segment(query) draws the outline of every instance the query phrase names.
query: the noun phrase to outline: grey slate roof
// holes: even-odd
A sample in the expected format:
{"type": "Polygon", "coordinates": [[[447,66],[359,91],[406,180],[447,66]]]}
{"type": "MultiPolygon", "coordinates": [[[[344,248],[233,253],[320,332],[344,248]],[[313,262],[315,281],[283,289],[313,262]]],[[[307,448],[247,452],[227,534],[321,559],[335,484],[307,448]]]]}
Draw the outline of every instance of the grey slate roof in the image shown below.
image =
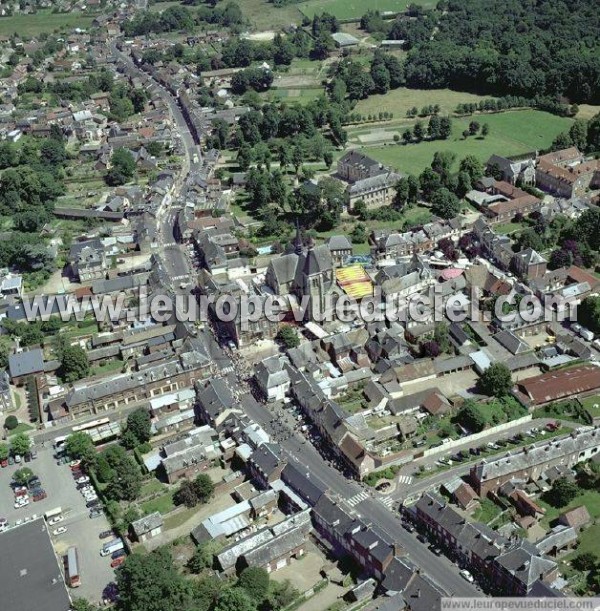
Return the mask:
{"type": "Polygon", "coordinates": [[[586,430],[579,430],[572,434],[536,444],[525,450],[509,454],[493,460],[483,460],[475,466],[474,471],[477,478],[481,481],[492,480],[518,471],[530,469],[538,465],[558,460],[567,455],[576,455],[580,452],[600,445],[600,429],[595,428],[586,430]]]}
{"type": "Polygon", "coordinates": [[[44,366],[43,351],[38,348],[29,350],[9,355],[8,362],[11,378],[19,377],[42,371],[44,370],[44,366]]]}
{"type": "Polygon", "coordinates": [[[156,511],[131,523],[131,527],[133,531],[138,538],[147,533],[163,526],[164,521],[160,512],[156,511]]]}

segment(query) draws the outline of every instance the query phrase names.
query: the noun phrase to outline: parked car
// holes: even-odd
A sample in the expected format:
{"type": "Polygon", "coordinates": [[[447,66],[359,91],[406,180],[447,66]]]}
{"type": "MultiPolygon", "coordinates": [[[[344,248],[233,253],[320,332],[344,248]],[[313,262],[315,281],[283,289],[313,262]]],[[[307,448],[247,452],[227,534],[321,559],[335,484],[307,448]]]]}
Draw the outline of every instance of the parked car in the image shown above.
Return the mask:
{"type": "Polygon", "coordinates": [[[407,522],[403,522],[402,526],[410,533],[414,533],[416,529],[415,528],[413,525],[407,522]]]}
{"type": "Polygon", "coordinates": [[[67,527],[62,526],[55,529],[51,532],[54,536],[58,536],[67,532],[67,527]]]}
{"type": "Polygon", "coordinates": [[[90,500],[86,503],[86,507],[89,508],[94,508],[99,506],[100,505],[100,501],[96,498],[97,499],[90,500]]]}
{"type": "Polygon", "coordinates": [[[91,519],[99,517],[103,515],[103,511],[100,509],[92,509],[89,514],[89,518],[91,519]]]}
{"type": "Polygon", "coordinates": [[[76,480],[76,481],[78,484],[87,483],[90,481],[90,478],[86,476],[81,476],[81,477],[76,480]]]}
{"type": "Polygon", "coordinates": [[[437,556],[441,556],[443,552],[442,552],[441,548],[438,547],[434,545],[431,545],[429,548],[432,553],[433,553],[437,556]]]}
{"type": "Polygon", "coordinates": [[[0,466],[3,468],[5,468],[7,467],[9,463],[8,459],[5,459],[0,462],[0,466]]]}
{"type": "Polygon", "coordinates": [[[8,464],[12,466],[13,464],[14,466],[14,458],[11,456],[9,456],[8,460],[8,464]]]}
{"type": "Polygon", "coordinates": [[[113,531],[111,530],[106,530],[99,533],[99,538],[102,539],[109,537],[113,535],[113,531]]]}
{"type": "Polygon", "coordinates": [[[124,555],[111,561],[111,565],[110,563],[111,568],[116,568],[124,563],[125,559],[124,555]]]}
{"type": "Polygon", "coordinates": [[[474,578],[470,572],[466,569],[462,569],[459,573],[461,577],[470,583],[474,583],[474,578]]]}
{"type": "Polygon", "coordinates": [[[422,533],[418,535],[417,534],[417,539],[422,543],[427,543],[428,541],[427,537],[423,534],[422,533]]]}
{"type": "Polygon", "coordinates": [[[46,492],[42,490],[41,492],[37,493],[33,496],[33,501],[36,502],[43,500],[43,499],[47,498],[47,494],[46,492]]]}
{"type": "Polygon", "coordinates": [[[70,462],[70,466],[71,470],[75,470],[78,469],[81,464],[81,460],[77,459],[70,462]]]}
{"type": "Polygon", "coordinates": [[[16,464],[20,464],[22,460],[22,457],[18,454],[14,456],[14,460],[16,464]]]}
{"type": "Polygon", "coordinates": [[[48,523],[51,527],[53,525],[61,522],[64,521],[64,516],[60,515],[55,517],[54,517],[49,520],[48,523]]]}
{"type": "Polygon", "coordinates": [[[126,554],[125,550],[121,549],[123,550],[118,550],[114,552],[111,554],[111,558],[114,559],[126,556],[126,554]]]}

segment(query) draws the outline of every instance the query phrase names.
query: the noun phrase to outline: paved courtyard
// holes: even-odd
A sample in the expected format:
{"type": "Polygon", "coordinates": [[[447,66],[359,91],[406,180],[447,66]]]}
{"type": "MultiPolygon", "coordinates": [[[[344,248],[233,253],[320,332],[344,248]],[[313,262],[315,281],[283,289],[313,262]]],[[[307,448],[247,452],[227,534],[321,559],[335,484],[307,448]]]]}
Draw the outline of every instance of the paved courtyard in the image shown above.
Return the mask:
{"type": "Polygon", "coordinates": [[[64,556],[71,545],[77,545],[81,575],[81,586],[72,592],[73,597],[83,597],[95,603],[100,602],[103,589],[109,582],[114,581],[114,572],[110,567],[110,558],[104,558],[99,555],[102,543],[98,536],[101,531],[111,528],[105,516],[91,519],[83,497],[77,489],[68,465],[56,465],[51,447],[38,448],[38,458],[32,462],[0,468],[0,516],[6,518],[11,526],[21,521],[44,515],[44,513],[57,507],[61,507],[64,521],[49,529],[51,533],[57,526],[65,526],[67,530],[66,534],[52,537],[57,556],[64,556]],[[21,466],[29,467],[40,479],[48,495],[46,499],[19,509],[14,509],[14,496],[10,484],[14,472],[21,466]]]}

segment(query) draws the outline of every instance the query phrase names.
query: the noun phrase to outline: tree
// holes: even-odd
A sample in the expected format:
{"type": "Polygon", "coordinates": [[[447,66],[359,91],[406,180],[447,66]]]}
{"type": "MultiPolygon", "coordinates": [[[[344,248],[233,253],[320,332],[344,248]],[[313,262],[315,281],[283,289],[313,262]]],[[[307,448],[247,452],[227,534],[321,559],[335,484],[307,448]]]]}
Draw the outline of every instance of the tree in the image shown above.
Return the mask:
{"type": "Polygon", "coordinates": [[[106,176],[106,182],[111,186],[116,186],[124,184],[133,178],[136,166],[135,161],[131,152],[123,148],[119,148],[114,151],[110,160],[112,166],[109,170],[106,176]]]}
{"type": "Polygon", "coordinates": [[[4,461],[8,459],[10,452],[9,446],[5,443],[0,443],[0,461],[4,461]]]}
{"type": "Polygon", "coordinates": [[[558,508],[566,506],[578,496],[581,492],[576,483],[564,477],[560,477],[554,482],[551,489],[547,492],[546,497],[549,503],[553,506],[558,508]]]}
{"type": "Polygon", "coordinates": [[[256,607],[255,603],[243,589],[234,587],[225,590],[220,594],[214,607],[214,611],[255,611],[256,607]]]}
{"type": "Polygon", "coordinates": [[[364,244],[367,240],[367,230],[365,224],[359,223],[354,227],[350,236],[353,244],[364,244]]]}
{"type": "Polygon", "coordinates": [[[142,479],[140,470],[137,464],[126,452],[122,446],[114,445],[109,447],[100,455],[99,462],[106,460],[106,465],[103,464],[103,474],[107,479],[106,496],[112,500],[133,500],[138,497],[141,489],[142,479]]]}
{"type": "Polygon", "coordinates": [[[447,219],[455,218],[460,211],[460,200],[446,188],[441,188],[432,195],[431,200],[431,209],[433,213],[442,218],[447,219]]]}
{"type": "Polygon", "coordinates": [[[85,350],[79,346],[67,346],[63,348],[61,356],[61,364],[59,370],[60,375],[66,382],[73,382],[89,375],[90,369],[89,359],[85,350]]]}
{"type": "Polygon", "coordinates": [[[488,423],[485,415],[477,404],[471,400],[467,400],[456,416],[456,421],[466,429],[472,433],[480,432],[486,427],[488,423]]]}
{"type": "Polygon", "coordinates": [[[296,331],[292,326],[288,325],[283,325],[279,330],[277,334],[276,339],[280,342],[287,348],[296,348],[300,344],[300,340],[296,331]]]}
{"type": "Polygon", "coordinates": [[[24,467],[19,469],[14,473],[13,478],[16,483],[20,485],[25,485],[34,477],[34,473],[29,467],[24,467]]]}
{"type": "Polygon", "coordinates": [[[214,485],[210,477],[206,474],[199,474],[196,478],[193,483],[194,489],[199,502],[206,503],[210,499],[214,492],[214,485]]]}
{"type": "Polygon", "coordinates": [[[149,441],[151,436],[151,419],[148,410],[144,408],[139,408],[128,414],[127,421],[126,430],[131,431],[137,440],[139,445],[148,441],[149,441]]]}
{"type": "Polygon", "coordinates": [[[478,382],[478,387],[481,392],[490,396],[501,397],[509,394],[513,385],[511,372],[507,366],[503,363],[493,363],[482,374],[478,382]]]}
{"type": "Polygon", "coordinates": [[[82,431],[79,431],[69,435],[65,443],[66,453],[74,459],[81,459],[84,463],[86,467],[90,466],[95,463],[96,451],[93,442],[89,434],[82,431]]]}
{"type": "Polygon", "coordinates": [[[174,502],[178,505],[184,505],[189,508],[192,508],[196,506],[198,502],[198,497],[193,483],[188,480],[185,480],[181,482],[179,489],[174,493],[174,502]]]}
{"type": "Polygon", "coordinates": [[[201,573],[204,569],[212,567],[215,553],[216,554],[221,550],[221,544],[215,540],[211,540],[200,545],[196,548],[193,555],[185,566],[193,573],[197,574],[201,573]]]}
{"type": "Polygon", "coordinates": [[[10,445],[11,451],[13,455],[20,455],[22,456],[28,453],[31,447],[31,439],[24,433],[20,433],[11,438],[10,445]]]}
{"type": "Polygon", "coordinates": [[[413,134],[414,138],[417,142],[421,142],[423,140],[425,133],[425,129],[422,122],[421,121],[417,121],[414,126],[413,129],[413,134]]]}
{"type": "Polygon", "coordinates": [[[274,611],[285,608],[298,598],[299,594],[298,590],[294,588],[288,579],[287,579],[282,582],[270,581],[270,590],[268,600],[271,607],[274,611]]]}
{"type": "Polygon", "coordinates": [[[589,571],[595,568],[598,564],[599,559],[598,555],[592,552],[582,552],[575,557],[572,561],[572,565],[576,570],[581,571],[589,571]]]}
{"type": "Polygon", "coordinates": [[[469,135],[473,135],[477,134],[480,128],[480,124],[476,121],[471,121],[469,124],[469,135]]]}
{"type": "Polygon", "coordinates": [[[330,168],[333,162],[333,153],[329,150],[328,150],[324,152],[323,156],[323,160],[328,169],[330,168]]]}
{"type": "Polygon", "coordinates": [[[441,118],[440,122],[439,137],[441,139],[447,139],[452,133],[452,120],[446,116],[441,118]]]}
{"type": "Polygon", "coordinates": [[[472,182],[479,180],[483,176],[484,170],[482,163],[480,162],[478,158],[472,155],[469,155],[462,159],[459,165],[459,172],[466,172],[470,177],[472,182]]]}
{"type": "Polygon", "coordinates": [[[588,296],[577,306],[577,320],[585,327],[595,333],[600,333],[600,297],[596,296],[588,296]]]}
{"type": "Polygon", "coordinates": [[[181,611],[192,607],[192,592],[190,587],[174,567],[171,555],[168,549],[162,546],[149,554],[132,554],[117,572],[116,581],[119,594],[119,608],[125,611],[181,611]]]}
{"type": "Polygon", "coordinates": [[[17,427],[19,423],[17,418],[13,415],[9,415],[5,420],[4,426],[8,431],[12,431],[13,430],[17,427]]]}
{"type": "Polygon", "coordinates": [[[243,588],[245,591],[256,604],[260,604],[267,598],[269,590],[269,575],[266,570],[260,567],[247,567],[240,574],[237,586],[243,588]]]}
{"type": "Polygon", "coordinates": [[[484,123],[482,126],[481,131],[481,136],[484,137],[488,136],[490,132],[490,128],[488,123],[484,123]]]}

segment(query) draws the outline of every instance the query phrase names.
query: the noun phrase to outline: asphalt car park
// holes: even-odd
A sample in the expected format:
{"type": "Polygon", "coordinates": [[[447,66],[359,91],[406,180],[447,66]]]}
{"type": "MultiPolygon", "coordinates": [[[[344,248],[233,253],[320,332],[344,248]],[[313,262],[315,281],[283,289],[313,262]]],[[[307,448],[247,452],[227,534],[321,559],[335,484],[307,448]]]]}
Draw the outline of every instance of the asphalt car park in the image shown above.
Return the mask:
{"type": "Polygon", "coordinates": [[[58,556],[64,556],[70,546],[77,546],[81,576],[81,586],[72,592],[75,597],[83,597],[94,603],[99,603],[102,599],[102,594],[107,584],[114,581],[114,569],[110,567],[111,559],[99,557],[103,541],[98,537],[101,532],[108,530],[110,526],[104,514],[94,519],[89,519],[90,510],[86,506],[86,499],[78,489],[73,473],[68,463],[57,465],[51,448],[37,448],[37,459],[32,461],[27,465],[39,479],[47,497],[35,503],[31,498],[29,504],[20,508],[15,508],[15,495],[11,486],[12,476],[22,465],[15,464],[0,469],[0,519],[5,518],[9,527],[21,522],[32,519],[34,515],[39,517],[59,506],[62,510],[63,520],[49,527],[51,534],[61,527],[67,530],[51,536],[58,556]]]}

